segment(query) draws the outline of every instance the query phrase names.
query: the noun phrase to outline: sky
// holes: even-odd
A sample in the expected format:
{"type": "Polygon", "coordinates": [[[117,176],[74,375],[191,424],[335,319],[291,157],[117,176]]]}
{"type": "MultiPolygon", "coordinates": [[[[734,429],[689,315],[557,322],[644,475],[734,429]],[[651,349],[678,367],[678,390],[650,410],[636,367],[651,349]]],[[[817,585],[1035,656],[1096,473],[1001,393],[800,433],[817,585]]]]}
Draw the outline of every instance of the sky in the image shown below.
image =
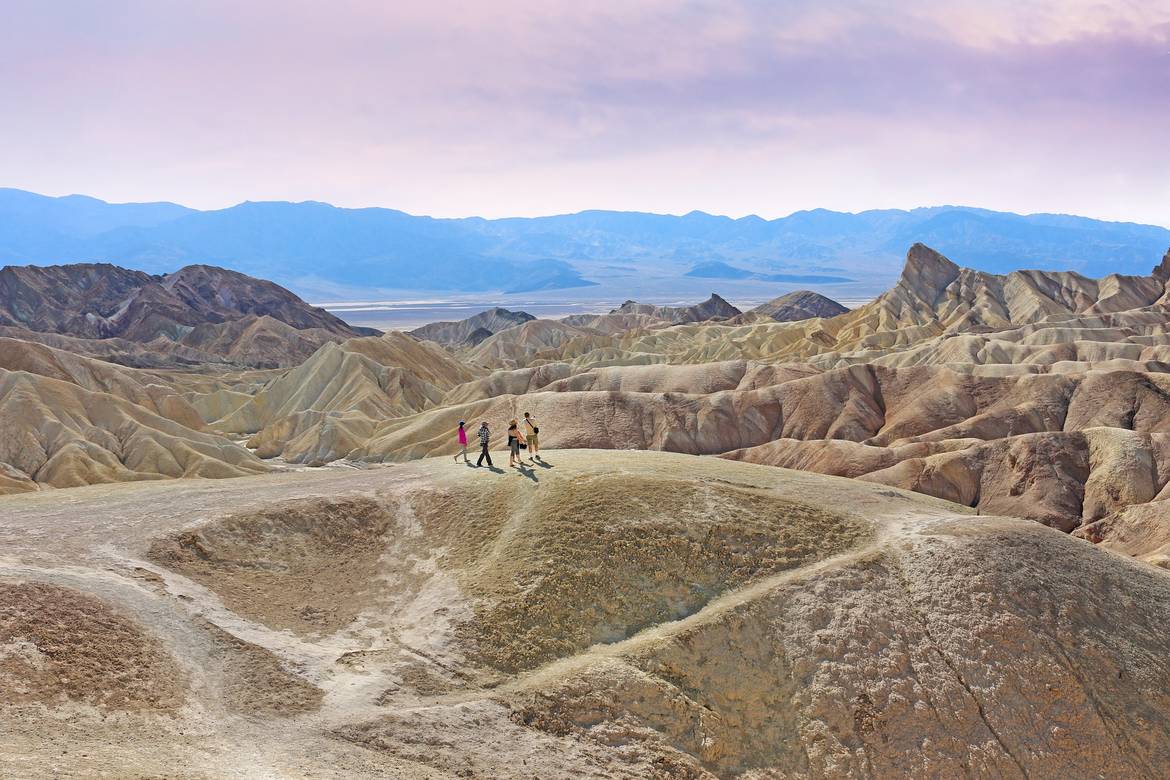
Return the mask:
{"type": "Polygon", "coordinates": [[[7,3],[0,32],[0,184],[55,195],[82,193],[113,201],[171,200],[199,208],[220,208],[245,200],[318,200],[351,207],[378,205],[438,216],[529,216],[594,208],[775,217],[816,206],[841,210],[959,204],[1022,212],[1058,212],[1170,226],[1170,0],[942,0],[872,1],[502,0],[491,2],[348,0],[183,0],[42,1],[7,3]]]}

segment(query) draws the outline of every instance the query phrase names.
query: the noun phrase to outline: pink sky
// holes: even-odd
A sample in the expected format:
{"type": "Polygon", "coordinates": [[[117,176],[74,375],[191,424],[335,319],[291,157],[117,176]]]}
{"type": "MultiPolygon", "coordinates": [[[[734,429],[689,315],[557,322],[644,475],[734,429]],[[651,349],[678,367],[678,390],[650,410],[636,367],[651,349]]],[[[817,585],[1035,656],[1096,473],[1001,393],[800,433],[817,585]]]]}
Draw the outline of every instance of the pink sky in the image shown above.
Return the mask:
{"type": "Polygon", "coordinates": [[[1170,225],[1170,1],[958,2],[664,2],[372,2],[110,0],[103,3],[42,1],[8,9],[0,33],[0,184],[52,194],[79,192],[117,201],[167,199],[206,209],[260,199],[322,200],[345,206],[379,205],[433,215],[534,215],[600,208],[779,216],[801,208],[863,209],[956,203],[1025,212],[1054,211],[1170,225]]]}

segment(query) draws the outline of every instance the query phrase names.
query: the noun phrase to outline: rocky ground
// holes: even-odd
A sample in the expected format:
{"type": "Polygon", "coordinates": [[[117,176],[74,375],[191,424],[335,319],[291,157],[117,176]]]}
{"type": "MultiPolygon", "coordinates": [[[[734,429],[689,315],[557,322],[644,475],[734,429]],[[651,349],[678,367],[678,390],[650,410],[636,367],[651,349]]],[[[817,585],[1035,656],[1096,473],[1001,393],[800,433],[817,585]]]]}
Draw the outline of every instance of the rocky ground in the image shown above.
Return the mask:
{"type": "Polygon", "coordinates": [[[440,458],[365,470],[291,470],[227,480],[184,479],[103,485],[0,496],[0,776],[27,778],[483,778],[1152,777],[1170,761],[1170,638],[1170,581],[1162,571],[1033,522],[973,514],[974,510],[887,486],[726,460],[666,453],[577,450],[548,452],[546,462],[523,469],[478,470],[440,458]]]}

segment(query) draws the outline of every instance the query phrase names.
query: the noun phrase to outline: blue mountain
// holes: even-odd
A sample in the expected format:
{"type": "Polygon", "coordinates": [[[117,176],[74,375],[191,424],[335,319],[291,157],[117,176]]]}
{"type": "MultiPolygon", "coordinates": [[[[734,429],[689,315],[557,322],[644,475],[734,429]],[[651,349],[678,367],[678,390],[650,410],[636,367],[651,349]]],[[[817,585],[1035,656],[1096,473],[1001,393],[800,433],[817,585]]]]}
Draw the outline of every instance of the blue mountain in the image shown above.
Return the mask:
{"type": "Polygon", "coordinates": [[[1170,229],[1052,214],[1021,215],[955,206],[845,213],[816,209],[773,220],[752,216],[735,219],[696,212],[678,216],[633,212],[589,211],[548,217],[435,219],[382,208],[346,209],[316,202],[246,202],[226,209],[201,211],[170,203],[114,204],[83,196],[48,197],[13,189],[0,189],[0,264],[51,264],[100,260],[161,274],[195,262],[219,265],[290,286],[304,286],[305,280],[348,287],[404,290],[525,292],[591,285],[590,274],[602,274],[614,285],[613,268],[626,268],[638,276],[723,278],[774,283],[812,278],[827,284],[853,279],[897,275],[908,246],[923,241],[964,266],[1000,273],[1021,268],[1068,269],[1093,277],[1115,272],[1145,274],[1170,246],[1170,229]]]}

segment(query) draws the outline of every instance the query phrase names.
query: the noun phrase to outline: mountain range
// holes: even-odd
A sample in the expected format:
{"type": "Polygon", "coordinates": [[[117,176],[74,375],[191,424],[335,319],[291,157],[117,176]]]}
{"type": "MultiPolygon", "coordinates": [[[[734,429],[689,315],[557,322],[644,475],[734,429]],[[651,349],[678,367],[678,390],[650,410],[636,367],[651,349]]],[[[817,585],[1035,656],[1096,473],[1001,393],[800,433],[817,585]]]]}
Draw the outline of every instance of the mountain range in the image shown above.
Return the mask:
{"type": "Polygon", "coordinates": [[[225,209],[201,211],[170,203],[114,204],[83,196],[49,197],[14,189],[0,189],[0,262],[11,265],[109,262],[160,275],[196,262],[217,265],[278,282],[298,292],[368,290],[525,293],[602,286],[596,293],[631,289],[632,281],[666,290],[688,278],[737,280],[752,285],[795,283],[830,285],[855,280],[882,285],[896,280],[906,246],[923,241],[972,269],[1002,274],[1023,268],[1072,270],[1092,278],[1117,273],[1141,274],[1170,242],[1170,229],[1052,214],[1021,215],[954,206],[844,213],[818,209],[771,220],[750,216],[735,219],[698,212],[677,216],[633,212],[593,211],[534,218],[430,218],[382,208],[346,209],[319,202],[245,202],[225,209]]]}

